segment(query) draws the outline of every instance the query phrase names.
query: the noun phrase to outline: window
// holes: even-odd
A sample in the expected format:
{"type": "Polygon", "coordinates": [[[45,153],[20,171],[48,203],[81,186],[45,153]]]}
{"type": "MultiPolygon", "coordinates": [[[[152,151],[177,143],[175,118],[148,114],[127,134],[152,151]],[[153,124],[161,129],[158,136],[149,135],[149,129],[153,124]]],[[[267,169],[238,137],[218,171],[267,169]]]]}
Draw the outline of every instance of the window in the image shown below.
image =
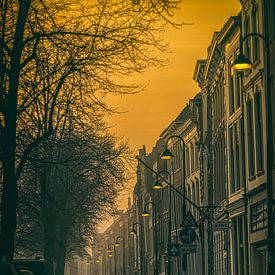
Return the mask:
{"type": "Polygon", "coordinates": [[[225,171],[225,145],[224,136],[221,141],[221,160],[220,164],[221,168],[221,183],[222,181],[221,188],[221,198],[226,198],[226,185],[227,183],[225,171]]]}
{"type": "MultiPolygon", "coordinates": [[[[189,183],[187,186],[187,190],[186,195],[189,200],[191,200],[191,189],[189,183]]],[[[191,206],[190,203],[187,203],[187,210],[190,211],[191,210],[191,206]]]]}
{"type": "MultiPolygon", "coordinates": [[[[196,204],[196,198],[195,183],[193,182],[191,182],[191,193],[192,191],[191,196],[191,198],[192,202],[196,204]]],[[[195,208],[192,204],[192,212],[194,215],[195,211],[195,208]]]]}
{"type": "Polygon", "coordinates": [[[262,122],[262,105],[261,94],[258,90],[255,95],[254,101],[255,111],[255,127],[256,147],[256,154],[257,168],[257,172],[259,173],[263,171],[263,139],[262,134],[263,136],[263,132],[262,127],[263,129],[262,122]]]}
{"type": "Polygon", "coordinates": [[[227,260],[226,253],[227,253],[226,248],[226,235],[224,231],[219,231],[221,232],[214,232],[214,274],[217,275],[226,274],[226,264],[227,260]]]}
{"type": "Polygon", "coordinates": [[[224,187],[226,180],[225,182],[224,171],[224,148],[221,141],[219,141],[216,145],[216,147],[214,153],[214,189],[215,187],[214,197],[215,203],[218,204],[221,200],[225,198],[224,189],[225,191],[225,185],[224,187]]]}
{"type": "Polygon", "coordinates": [[[194,162],[195,168],[196,170],[198,168],[199,158],[199,145],[195,144],[195,153],[193,154],[195,154],[194,158],[194,162]]]}
{"type": "Polygon", "coordinates": [[[179,142],[175,142],[177,143],[173,144],[172,148],[172,152],[174,156],[173,159],[174,169],[176,172],[179,168],[180,170],[181,164],[181,149],[180,144],[179,142]]]}
{"type": "Polygon", "coordinates": [[[248,153],[248,162],[249,168],[248,166],[249,172],[249,176],[250,178],[255,176],[255,165],[254,146],[254,134],[253,119],[253,115],[252,102],[250,99],[247,103],[247,135],[248,153]]]}
{"type": "MultiPolygon", "coordinates": [[[[232,69],[232,65],[233,61],[237,58],[238,52],[237,52],[229,59],[228,64],[228,77],[229,97],[229,113],[230,115],[234,113],[240,106],[241,86],[241,80],[237,72],[236,72],[232,69]]],[[[218,102],[218,108],[223,108],[219,105],[224,105],[220,98],[218,102]]],[[[222,120],[223,111],[219,111],[220,118],[218,119],[222,120]]],[[[220,95],[223,96],[223,95],[224,94],[220,95]]]]}
{"type": "Polygon", "coordinates": [[[196,203],[199,207],[200,205],[200,185],[198,179],[196,179],[196,203]]]}
{"type": "MultiPolygon", "coordinates": [[[[245,40],[244,41],[244,52],[247,58],[250,59],[251,59],[250,53],[251,55],[250,48],[250,38],[249,38],[245,40]]],[[[250,28],[249,23],[250,25],[249,19],[247,16],[244,22],[244,35],[246,35],[250,33],[250,28]]]]}
{"type": "Polygon", "coordinates": [[[235,177],[235,189],[238,190],[240,189],[240,145],[239,141],[240,137],[239,137],[237,124],[236,123],[234,128],[235,144],[235,172],[236,170],[235,177]]]}
{"type": "MultiPolygon", "coordinates": [[[[241,137],[242,137],[241,132],[242,125],[240,119],[238,119],[229,129],[229,161],[230,183],[230,187],[231,193],[233,193],[243,187],[244,183],[243,174],[243,147],[241,137]]],[[[218,162],[222,162],[222,159],[221,161],[218,162]]]]}
{"type": "MultiPolygon", "coordinates": [[[[173,192],[175,197],[175,203],[174,208],[175,206],[176,220],[178,221],[182,220],[183,206],[183,200],[182,196],[179,195],[175,192],[173,192]]],[[[177,186],[179,187],[175,187],[179,192],[183,192],[183,186],[181,185],[177,186]]]]}
{"type": "Polygon", "coordinates": [[[233,270],[232,274],[237,275],[244,275],[245,273],[245,268],[244,270],[245,264],[245,255],[244,246],[245,248],[244,239],[244,225],[243,218],[242,216],[238,218],[233,220],[232,221],[232,242],[233,262],[233,266],[232,268],[233,270]]]}
{"type": "MultiPolygon", "coordinates": [[[[255,33],[259,33],[259,28],[258,7],[255,6],[252,11],[252,32],[255,33]]],[[[252,43],[253,49],[253,62],[255,62],[259,60],[259,37],[254,35],[255,36],[252,36],[253,45],[252,43]]]]}
{"type": "Polygon", "coordinates": [[[194,148],[192,142],[190,146],[191,161],[191,172],[195,171],[194,170],[194,148]]]}
{"type": "Polygon", "coordinates": [[[229,78],[229,113],[230,115],[234,113],[235,107],[234,90],[234,73],[232,68],[231,67],[231,61],[230,61],[228,66],[229,78]]]}
{"type": "Polygon", "coordinates": [[[262,229],[267,227],[267,205],[265,200],[251,206],[251,232],[254,232],[262,229]]]}
{"type": "Polygon", "coordinates": [[[234,193],[235,191],[235,174],[234,157],[234,149],[233,132],[233,127],[230,127],[229,130],[229,164],[230,182],[230,189],[231,193],[234,193]]]}
{"type": "Polygon", "coordinates": [[[190,160],[189,149],[186,145],[186,150],[185,161],[186,175],[187,176],[191,175],[190,174],[190,160]]]}
{"type": "Polygon", "coordinates": [[[235,94],[236,108],[237,110],[240,106],[240,101],[241,91],[242,93],[241,89],[242,85],[241,87],[241,79],[236,71],[235,73],[234,71],[235,90],[235,94]]]}

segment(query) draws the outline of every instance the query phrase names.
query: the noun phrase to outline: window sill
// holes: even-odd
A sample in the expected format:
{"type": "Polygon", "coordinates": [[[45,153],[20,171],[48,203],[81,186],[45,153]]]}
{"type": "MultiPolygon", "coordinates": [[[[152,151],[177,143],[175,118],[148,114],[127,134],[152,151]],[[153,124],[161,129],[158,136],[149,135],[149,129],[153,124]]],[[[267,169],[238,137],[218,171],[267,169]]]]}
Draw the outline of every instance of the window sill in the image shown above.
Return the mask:
{"type": "Polygon", "coordinates": [[[264,170],[260,170],[262,171],[257,172],[257,176],[259,177],[263,175],[264,175],[265,171],[264,173],[264,170]]]}
{"type": "Polygon", "coordinates": [[[240,189],[236,190],[235,191],[230,193],[230,196],[235,196],[241,194],[239,193],[243,193],[244,188],[242,186],[240,189]]]}
{"type": "Polygon", "coordinates": [[[256,175],[252,175],[254,176],[251,176],[247,179],[250,181],[252,181],[256,179],[256,175]]]}

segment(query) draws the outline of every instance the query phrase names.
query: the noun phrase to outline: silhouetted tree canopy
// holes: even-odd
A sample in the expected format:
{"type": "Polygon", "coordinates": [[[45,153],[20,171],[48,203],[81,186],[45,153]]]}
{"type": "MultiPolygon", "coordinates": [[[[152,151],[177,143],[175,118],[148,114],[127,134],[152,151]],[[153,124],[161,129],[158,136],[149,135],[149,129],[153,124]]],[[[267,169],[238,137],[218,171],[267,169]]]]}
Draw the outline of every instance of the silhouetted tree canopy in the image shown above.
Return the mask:
{"type": "Polygon", "coordinates": [[[146,0],[142,1],[116,0],[89,1],[75,0],[62,1],[54,0],[2,0],[0,4],[0,126],[0,156],[3,184],[1,200],[1,218],[0,257],[6,255],[12,259],[14,251],[14,235],[16,228],[16,211],[18,203],[18,183],[27,162],[36,160],[38,147],[54,137],[55,141],[71,126],[66,122],[73,121],[76,132],[89,128],[87,121],[101,122],[97,120],[97,113],[110,111],[104,102],[104,97],[109,94],[125,94],[139,91],[143,86],[125,84],[123,78],[132,74],[143,72],[147,67],[160,65],[161,61],[158,57],[157,51],[167,51],[168,47],[161,38],[167,24],[173,24],[170,19],[179,2],[175,0],[146,0]]]}

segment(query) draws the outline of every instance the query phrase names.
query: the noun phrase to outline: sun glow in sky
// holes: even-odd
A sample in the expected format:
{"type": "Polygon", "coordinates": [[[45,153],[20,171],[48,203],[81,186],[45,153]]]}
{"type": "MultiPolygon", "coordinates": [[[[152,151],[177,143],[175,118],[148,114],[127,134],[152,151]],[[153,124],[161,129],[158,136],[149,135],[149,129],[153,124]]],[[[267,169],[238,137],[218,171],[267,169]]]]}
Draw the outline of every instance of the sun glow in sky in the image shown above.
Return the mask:
{"type": "MultiPolygon", "coordinates": [[[[207,52],[207,48],[210,44],[214,32],[220,30],[230,16],[234,16],[238,14],[241,8],[239,0],[183,0],[181,6],[181,10],[177,12],[175,21],[180,22],[193,23],[190,25],[185,25],[180,29],[174,29],[170,27],[165,34],[164,38],[170,42],[170,46],[173,52],[164,57],[169,58],[169,63],[166,67],[158,68],[152,68],[145,73],[137,76],[138,81],[142,83],[148,83],[146,90],[137,95],[129,95],[122,97],[109,97],[109,103],[123,113],[114,115],[109,118],[109,123],[114,126],[112,130],[116,135],[128,139],[130,145],[135,152],[145,144],[149,153],[157,140],[160,134],[180,112],[186,104],[200,89],[193,80],[193,74],[196,60],[206,58],[207,52]]],[[[119,199],[121,206],[126,206],[125,202],[128,195],[122,195],[119,199]]]]}

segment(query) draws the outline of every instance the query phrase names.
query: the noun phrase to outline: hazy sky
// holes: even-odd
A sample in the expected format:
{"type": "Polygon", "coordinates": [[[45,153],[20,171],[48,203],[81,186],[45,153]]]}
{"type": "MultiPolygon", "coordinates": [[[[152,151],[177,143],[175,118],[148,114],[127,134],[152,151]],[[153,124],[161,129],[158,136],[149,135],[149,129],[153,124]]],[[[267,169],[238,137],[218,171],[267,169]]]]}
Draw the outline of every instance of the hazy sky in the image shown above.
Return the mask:
{"type": "MultiPolygon", "coordinates": [[[[182,0],[181,10],[177,14],[178,21],[193,23],[192,25],[185,25],[180,30],[169,28],[167,31],[165,37],[170,43],[173,52],[167,56],[169,59],[169,65],[160,69],[151,69],[139,76],[141,82],[149,82],[147,89],[140,94],[121,97],[110,98],[110,104],[127,113],[113,115],[109,120],[111,124],[116,125],[113,129],[116,135],[124,137],[129,140],[129,145],[136,151],[145,144],[149,153],[157,140],[162,130],[166,128],[179,113],[186,104],[199,90],[196,84],[193,80],[193,75],[195,64],[197,59],[202,59],[206,57],[207,48],[211,41],[214,31],[219,31],[229,17],[237,15],[240,10],[240,4],[239,0],[182,0]]],[[[125,196],[121,196],[119,200],[125,203],[125,196]]]]}

